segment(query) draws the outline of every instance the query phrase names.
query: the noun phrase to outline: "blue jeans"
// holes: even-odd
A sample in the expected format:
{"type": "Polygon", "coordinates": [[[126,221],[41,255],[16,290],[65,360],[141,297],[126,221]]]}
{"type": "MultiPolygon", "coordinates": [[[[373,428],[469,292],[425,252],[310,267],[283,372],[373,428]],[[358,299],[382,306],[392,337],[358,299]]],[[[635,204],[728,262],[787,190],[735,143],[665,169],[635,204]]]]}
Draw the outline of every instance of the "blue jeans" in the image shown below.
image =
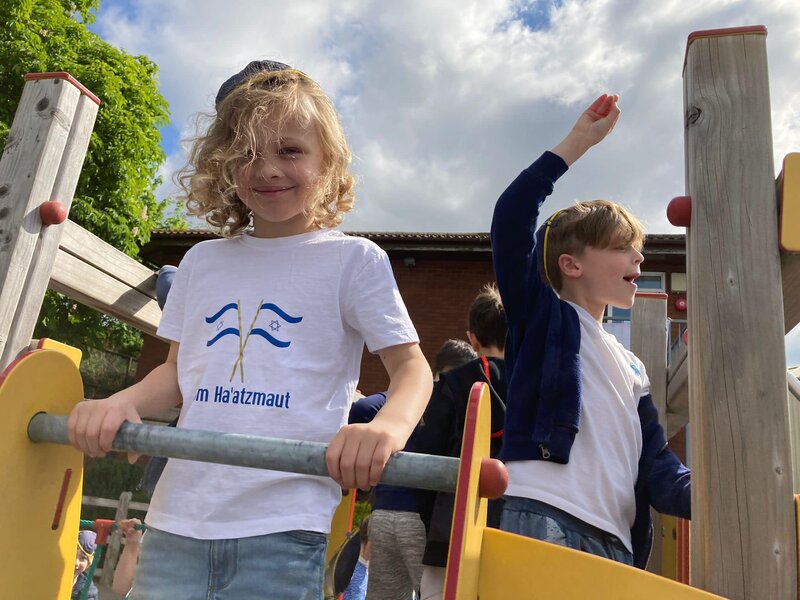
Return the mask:
{"type": "Polygon", "coordinates": [[[533,499],[505,495],[505,502],[499,529],[506,531],[556,544],[562,546],[582,551],[631,566],[633,565],[633,556],[619,538],[587,523],[555,507],[533,499]]]}
{"type": "Polygon", "coordinates": [[[198,540],[149,528],[143,538],[141,556],[132,591],[128,597],[135,600],[241,600],[261,599],[278,600],[322,600],[324,565],[328,537],[321,533],[306,531],[291,531],[238,539],[198,540]]]}

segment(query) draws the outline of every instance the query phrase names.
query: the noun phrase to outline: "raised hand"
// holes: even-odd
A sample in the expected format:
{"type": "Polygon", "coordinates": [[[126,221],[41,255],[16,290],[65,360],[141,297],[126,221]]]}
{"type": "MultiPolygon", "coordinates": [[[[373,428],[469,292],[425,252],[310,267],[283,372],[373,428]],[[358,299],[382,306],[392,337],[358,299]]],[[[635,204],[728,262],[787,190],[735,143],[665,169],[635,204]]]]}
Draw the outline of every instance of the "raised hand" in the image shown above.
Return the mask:
{"type": "Polygon", "coordinates": [[[603,140],[613,129],[620,115],[620,110],[617,104],[619,96],[604,94],[596,99],[580,116],[568,135],[552,152],[560,156],[568,166],[572,164],[586,152],[589,148],[603,140]]]}
{"type": "Polygon", "coordinates": [[[614,127],[620,115],[620,110],[617,104],[619,96],[613,95],[603,94],[596,99],[581,115],[572,130],[585,136],[587,140],[593,145],[603,140],[614,127]]]}

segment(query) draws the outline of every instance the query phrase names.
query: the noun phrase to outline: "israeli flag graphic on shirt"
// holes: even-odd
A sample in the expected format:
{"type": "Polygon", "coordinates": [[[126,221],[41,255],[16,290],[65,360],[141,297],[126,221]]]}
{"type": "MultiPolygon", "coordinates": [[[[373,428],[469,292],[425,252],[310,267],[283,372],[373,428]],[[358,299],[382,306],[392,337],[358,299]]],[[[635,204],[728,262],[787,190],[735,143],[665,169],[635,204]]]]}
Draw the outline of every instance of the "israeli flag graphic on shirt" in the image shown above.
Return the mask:
{"type": "Polygon", "coordinates": [[[263,298],[259,303],[247,330],[243,332],[243,314],[240,301],[229,303],[223,306],[213,315],[205,317],[205,322],[210,325],[217,324],[217,332],[206,342],[206,346],[210,347],[225,336],[234,335],[239,338],[239,347],[238,354],[234,363],[230,380],[232,381],[237,369],[240,373],[240,379],[244,384],[244,356],[247,345],[253,336],[262,338],[272,345],[278,348],[288,348],[291,344],[291,340],[285,338],[288,332],[281,332],[285,325],[296,325],[302,321],[302,316],[295,317],[289,314],[277,305],[273,303],[264,303],[263,298]],[[277,318],[270,318],[268,327],[269,331],[262,327],[255,327],[260,315],[274,314],[277,318]],[[237,326],[225,326],[224,316],[230,311],[235,311],[236,322],[237,326]]]}
{"type": "MultiPolygon", "coordinates": [[[[278,306],[272,303],[261,303],[253,320],[253,324],[261,311],[271,311],[286,322],[290,324],[296,324],[302,322],[302,317],[295,317],[288,314],[278,306]]],[[[291,342],[282,340],[275,337],[264,329],[252,327],[244,336],[248,337],[255,335],[263,338],[273,345],[280,348],[284,348],[289,346],[291,342]]],[[[218,321],[224,314],[230,310],[238,310],[240,305],[236,302],[232,302],[222,307],[218,312],[211,316],[205,318],[206,323],[212,324],[218,321]]],[[[241,331],[235,327],[227,327],[220,331],[206,343],[207,347],[214,345],[218,340],[227,335],[236,335],[241,337],[241,331]]],[[[271,319],[269,327],[271,331],[276,332],[283,328],[279,320],[271,319]]]]}

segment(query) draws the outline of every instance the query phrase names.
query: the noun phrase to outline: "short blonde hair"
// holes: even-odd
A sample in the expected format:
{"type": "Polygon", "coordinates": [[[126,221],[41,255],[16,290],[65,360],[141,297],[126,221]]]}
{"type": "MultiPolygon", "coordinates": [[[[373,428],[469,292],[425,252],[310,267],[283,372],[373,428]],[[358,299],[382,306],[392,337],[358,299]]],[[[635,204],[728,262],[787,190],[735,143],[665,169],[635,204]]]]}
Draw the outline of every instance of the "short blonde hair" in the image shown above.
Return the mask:
{"type": "Polygon", "coordinates": [[[348,171],[351,155],[335,107],[316,82],[299,71],[289,69],[280,71],[264,71],[251,76],[233,90],[218,104],[216,115],[206,115],[212,120],[204,134],[193,138],[188,163],[179,173],[178,182],[184,193],[188,212],[205,220],[225,237],[240,234],[250,226],[251,211],[238,197],[234,176],[238,169],[256,159],[257,142],[266,130],[271,139],[279,138],[286,123],[292,119],[305,127],[313,125],[323,151],[322,173],[314,196],[305,210],[316,228],[335,227],[340,223],[344,214],[352,209],[354,201],[354,178],[348,171]]]}
{"type": "Polygon", "coordinates": [[[633,245],[640,252],[644,245],[645,237],[644,229],[640,221],[621,205],[605,200],[576,202],[573,206],[554,213],[543,226],[544,230],[539,259],[542,277],[556,292],[560,291],[564,283],[558,261],[562,254],[580,255],[587,246],[600,249],[633,245]]]}

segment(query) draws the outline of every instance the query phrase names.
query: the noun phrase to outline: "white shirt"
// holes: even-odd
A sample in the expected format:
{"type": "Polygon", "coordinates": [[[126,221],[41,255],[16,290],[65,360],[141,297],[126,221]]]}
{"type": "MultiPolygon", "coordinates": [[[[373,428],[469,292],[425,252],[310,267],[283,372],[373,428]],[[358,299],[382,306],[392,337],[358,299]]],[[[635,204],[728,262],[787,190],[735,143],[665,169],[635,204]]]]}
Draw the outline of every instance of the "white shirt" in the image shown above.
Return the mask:
{"type": "MultiPolygon", "coordinates": [[[[179,342],[178,377],[183,403],[178,425],[184,428],[326,442],[345,424],[359,375],[364,342],[371,351],[419,340],[399,294],[387,255],[372,242],[330,229],[270,240],[248,236],[198,243],[186,254],[175,277],[158,331],[159,336],[179,342]]],[[[146,522],[157,529],[200,539],[238,538],[298,529],[328,532],[334,509],[341,498],[339,485],[328,478],[169,459],[151,502],[146,522]]]]}
{"type": "Polygon", "coordinates": [[[580,324],[581,396],[581,413],[578,432],[571,450],[568,464],[564,465],[542,461],[514,461],[507,464],[510,481],[507,491],[508,495],[535,499],[556,507],[598,528],[617,536],[628,549],[632,551],[630,530],[636,514],[634,488],[638,474],[638,463],[642,448],[642,434],[637,410],[639,398],[649,392],[649,382],[643,364],[634,354],[627,350],[583,308],[570,302],[577,312],[580,324]]]}

